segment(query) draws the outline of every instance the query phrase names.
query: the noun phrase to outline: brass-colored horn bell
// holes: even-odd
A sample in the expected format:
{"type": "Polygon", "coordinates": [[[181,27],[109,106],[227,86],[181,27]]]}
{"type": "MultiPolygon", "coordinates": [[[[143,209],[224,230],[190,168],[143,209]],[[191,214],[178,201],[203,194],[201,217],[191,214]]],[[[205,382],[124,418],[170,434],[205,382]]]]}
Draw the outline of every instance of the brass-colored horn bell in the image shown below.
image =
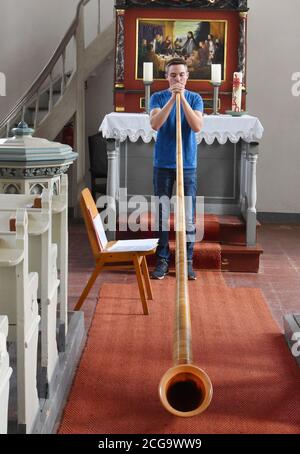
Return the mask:
{"type": "Polygon", "coordinates": [[[175,416],[184,417],[189,417],[194,416],[204,411],[209,405],[211,401],[213,393],[213,389],[211,381],[207,374],[200,368],[192,364],[179,364],[168,369],[161,379],[159,386],[159,395],[161,402],[165,409],[175,416]]]}

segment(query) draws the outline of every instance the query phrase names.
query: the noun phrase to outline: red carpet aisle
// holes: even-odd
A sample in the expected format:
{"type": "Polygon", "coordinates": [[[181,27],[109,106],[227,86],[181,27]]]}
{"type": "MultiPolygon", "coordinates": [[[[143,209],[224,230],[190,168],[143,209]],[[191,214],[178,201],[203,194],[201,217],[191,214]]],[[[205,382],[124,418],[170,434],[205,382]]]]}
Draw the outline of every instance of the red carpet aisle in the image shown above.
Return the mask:
{"type": "Polygon", "coordinates": [[[162,375],[172,364],[173,318],[175,278],[169,275],[162,283],[153,281],[154,301],[149,302],[150,316],[142,316],[136,284],[115,284],[103,286],[87,342],[58,433],[183,433],[300,433],[300,372],[290,355],[280,332],[272,318],[259,290],[246,288],[230,289],[226,287],[220,273],[204,272],[197,281],[189,283],[192,319],[194,362],[208,373],[213,383],[214,393],[211,405],[203,414],[193,418],[177,418],[164,411],[158,397],[158,384],[162,375]]]}

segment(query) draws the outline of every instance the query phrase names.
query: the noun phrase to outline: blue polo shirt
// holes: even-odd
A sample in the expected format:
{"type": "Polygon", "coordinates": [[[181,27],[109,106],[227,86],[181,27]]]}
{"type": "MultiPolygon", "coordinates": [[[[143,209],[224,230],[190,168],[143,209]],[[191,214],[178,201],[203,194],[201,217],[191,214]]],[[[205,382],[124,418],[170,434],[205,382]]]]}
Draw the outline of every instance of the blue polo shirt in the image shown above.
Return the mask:
{"type": "MultiPolygon", "coordinates": [[[[176,102],[174,105],[166,121],[158,131],[157,135],[157,139],[155,143],[154,156],[154,167],[165,168],[176,168],[176,102]]],[[[183,109],[181,106],[182,138],[183,164],[183,169],[192,169],[197,167],[197,146],[195,133],[190,127],[185,117],[183,109]]],[[[150,101],[150,111],[153,109],[158,108],[162,109],[171,97],[172,95],[171,91],[168,89],[152,94],[150,101]]],[[[197,110],[203,113],[203,101],[200,95],[192,91],[185,90],[185,97],[193,110],[197,110]]]]}

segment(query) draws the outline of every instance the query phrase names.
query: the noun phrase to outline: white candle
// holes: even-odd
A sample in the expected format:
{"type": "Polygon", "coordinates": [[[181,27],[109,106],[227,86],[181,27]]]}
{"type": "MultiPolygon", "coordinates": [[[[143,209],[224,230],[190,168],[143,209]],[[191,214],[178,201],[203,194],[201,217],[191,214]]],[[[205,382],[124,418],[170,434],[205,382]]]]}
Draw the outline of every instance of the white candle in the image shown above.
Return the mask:
{"type": "Polygon", "coordinates": [[[239,112],[241,111],[242,93],[242,83],[243,73],[241,72],[234,72],[233,77],[233,81],[232,102],[232,111],[239,112]]]}
{"type": "Polygon", "coordinates": [[[143,65],[143,81],[146,82],[153,82],[153,63],[151,62],[144,62],[143,65]]]}
{"type": "Polygon", "coordinates": [[[212,64],[211,67],[211,81],[214,83],[221,83],[221,64],[212,64]]]}

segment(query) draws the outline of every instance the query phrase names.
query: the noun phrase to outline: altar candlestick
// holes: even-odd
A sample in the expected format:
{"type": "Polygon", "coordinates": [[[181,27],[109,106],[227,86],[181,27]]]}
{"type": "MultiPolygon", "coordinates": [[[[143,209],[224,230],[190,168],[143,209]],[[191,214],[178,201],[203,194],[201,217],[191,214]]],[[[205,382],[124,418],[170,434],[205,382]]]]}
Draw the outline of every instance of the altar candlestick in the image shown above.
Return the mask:
{"type": "Polygon", "coordinates": [[[146,113],[150,114],[150,89],[151,85],[153,82],[153,63],[151,62],[144,62],[143,65],[143,81],[145,88],[145,109],[146,113]]]}
{"type": "Polygon", "coordinates": [[[212,64],[211,67],[211,83],[213,87],[213,115],[218,115],[218,111],[219,93],[219,88],[221,85],[221,64],[212,64]]]}

